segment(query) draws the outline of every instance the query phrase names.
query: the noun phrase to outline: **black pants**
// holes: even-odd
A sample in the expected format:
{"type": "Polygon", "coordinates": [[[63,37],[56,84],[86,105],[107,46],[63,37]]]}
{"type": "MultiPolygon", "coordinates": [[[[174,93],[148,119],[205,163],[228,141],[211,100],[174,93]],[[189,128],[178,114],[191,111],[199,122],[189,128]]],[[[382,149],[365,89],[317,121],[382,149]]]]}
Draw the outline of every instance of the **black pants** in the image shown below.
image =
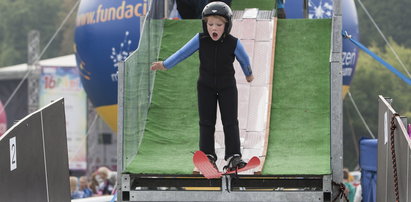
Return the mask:
{"type": "Polygon", "coordinates": [[[198,96],[198,106],[200,121],[199,120],[200,130],[200,150],[207,154],[215,155],[213,156],[216,157],[215,150],[214,138],[216,119],[217,107],[217,103],[219,104],[225,139],[225,159],[226,159],[234,154],[241,154],[240,147],[239,126],[237,117],[238,115],[238,94],[236,85],[234,80],[233,84],[219,88],[199,81],[197,86],[198,96]]]}

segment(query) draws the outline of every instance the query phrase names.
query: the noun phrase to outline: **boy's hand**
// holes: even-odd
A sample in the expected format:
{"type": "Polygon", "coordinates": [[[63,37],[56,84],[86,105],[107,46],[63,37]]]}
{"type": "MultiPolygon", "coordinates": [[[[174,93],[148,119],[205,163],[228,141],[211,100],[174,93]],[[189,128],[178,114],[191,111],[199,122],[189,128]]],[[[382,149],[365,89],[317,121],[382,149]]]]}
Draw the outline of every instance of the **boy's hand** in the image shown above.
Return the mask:
{"type": "Polygon", "coordinates": [[[166,70],[166,69],[163,64],[163,61],[159,61],[157,62],[153,62],[150,68],[152,70],[166,70]]]}
{"type": "Polygon", "coordinates": [[[246,76],[247,83],[248,81],[249,83],[253,81],[254,80],[254,76],[252,75],[248,75],[250,76],[246,76]]]}

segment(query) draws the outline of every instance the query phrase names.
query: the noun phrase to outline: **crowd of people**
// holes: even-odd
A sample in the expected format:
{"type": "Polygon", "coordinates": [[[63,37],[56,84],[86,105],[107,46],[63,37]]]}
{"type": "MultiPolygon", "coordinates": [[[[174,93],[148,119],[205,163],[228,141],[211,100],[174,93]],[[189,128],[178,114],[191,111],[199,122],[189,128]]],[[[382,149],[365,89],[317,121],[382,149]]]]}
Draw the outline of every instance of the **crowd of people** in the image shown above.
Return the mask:
{"type": "Polygon", "coordinates": [[[114,194],[115,190],[117,174],[115,171],[113,171],[106,167],[100,167],[94,172],[89,176],[84,176],[78,177],[74,176],[70,176],[70,185],[71,199],[77,199],[91,197],[95,196],[110,195],[114,194]]]}

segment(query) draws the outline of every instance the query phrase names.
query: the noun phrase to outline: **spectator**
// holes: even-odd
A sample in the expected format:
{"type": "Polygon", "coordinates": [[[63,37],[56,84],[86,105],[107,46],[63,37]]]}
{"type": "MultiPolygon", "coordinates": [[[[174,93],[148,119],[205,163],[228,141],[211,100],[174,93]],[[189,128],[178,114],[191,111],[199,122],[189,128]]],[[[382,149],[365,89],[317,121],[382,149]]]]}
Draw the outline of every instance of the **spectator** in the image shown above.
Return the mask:
{"type": "Polygon", "coordinates": [[[207,2],[212,3],[210,2],[220,1],[225,3],[229,6],[231,7],[231,4],[232,0],[210,0],[207,2]]]}
{"type": "Polygon", "coordinates": [[[277,17],[280,19],[285,19],[286,17],[286,15],[284,7],[284,1],[286,0],[277,0],[277,17]]]}
{"type": "Polygon", "coordinates": [[[106,167],[100,167],[97,171],[97,176],[99,176],[101,178],[99,184],[99,189],[103,195],[110,194],[114,191],[114,187],[116,183],[116,180],[117,176],[115,171],[112,171],[106,167]]]}
{"type": "Polygon", "coordinates": [[[93,172],[95,173],[92,173],[91,177],[90,188],[92,191],[94,195],[102,195],[102,194],[99,190],[99,182],[97,178],[101,178],[97,176],[97,172],[93,172]]]}
{"type": "Polygon", "coordinates": [[[77,177],[72,176],[71,175],[69,179],[70,183],[70,187],[71,199],[77,199],[81,198],[81,194],[78,189],[78,181],[77,177]]]}
{"type": "Polygon", "coordinates": [[[82,198],[84,198],[91,197],[93,194],[92,190],[90,188],[88,180],[86,176],[83,176],[79,178],[79,190],[82,194],[82,198]]]}
{"type": "Polygon", "coordinates": [[[183,19],[201,19],[201,14],[203,9],[208,2],[208,0],[176,0],[177,5],[177,9],[180,15],[183,19]]]}
{"type": "Polygon", "coordinates": [[[202,17],[202,12],[204,8],[208,3],[216,1],[220,1],[225,3],[229,6],[231,6],[231,1],[233,0],[176,0],[177,8],[178,11],[180,15],[183,19],[201,19],[202,17]]]}
{"type": "Polygon", "coordinates": [[[103,180],[107,180],[111,183],[110,184],[114,185],[116,184],[117,176],[117,172],[111,170],[106,167],[100,167],[97,171],[98,175],[100,175],[103,180]]]}
{"type": "Polygon", "coordinates": [[[354,201],[355,192],[355,188],[349,180],[350,180],[350,176],[352,178],[350,175],[349,170],[346,168],[344,168],[343,171],[343,179],[345,187],[346,187],[345,192],[346,196],[348,197],[349,201],[354,201]]]}

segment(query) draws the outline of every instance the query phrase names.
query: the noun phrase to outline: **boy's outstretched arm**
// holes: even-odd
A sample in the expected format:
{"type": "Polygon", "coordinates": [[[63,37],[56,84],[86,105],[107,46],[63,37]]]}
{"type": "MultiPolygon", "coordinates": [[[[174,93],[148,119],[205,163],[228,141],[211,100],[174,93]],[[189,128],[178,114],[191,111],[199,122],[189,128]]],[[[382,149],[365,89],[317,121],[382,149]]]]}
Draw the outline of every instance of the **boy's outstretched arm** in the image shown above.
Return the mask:
{"type": "Polygon", "coordinates": [[[166,60],[162,61],[153,62],[150,68],[152,70],[166,70],[171,68],[190,56],[199,49],[199,34],[197,34],[180,49],[169,57],[166,60]]]}
{"type": "Polygon", "coordinates": [[[164,61],[156,61],[158,62],[153,62],[150,68],[152,70],[166,70],[168,69],[164,67],[163,62],[164,61]]]}

